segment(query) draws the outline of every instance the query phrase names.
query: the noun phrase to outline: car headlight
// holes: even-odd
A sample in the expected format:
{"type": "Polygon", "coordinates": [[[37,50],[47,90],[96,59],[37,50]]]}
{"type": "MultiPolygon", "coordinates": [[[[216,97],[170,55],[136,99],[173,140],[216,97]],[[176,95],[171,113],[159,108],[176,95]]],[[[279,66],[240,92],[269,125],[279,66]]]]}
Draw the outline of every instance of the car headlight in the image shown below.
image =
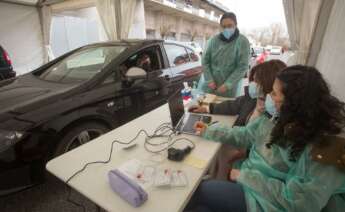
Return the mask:
{"type": "Polygon", "coordinates": [[[0,153],[3,152],[18,142],[23,137],[24,133],[22,132],[17,131],[13,131],[1,130],[0,128],[0,153]]]}

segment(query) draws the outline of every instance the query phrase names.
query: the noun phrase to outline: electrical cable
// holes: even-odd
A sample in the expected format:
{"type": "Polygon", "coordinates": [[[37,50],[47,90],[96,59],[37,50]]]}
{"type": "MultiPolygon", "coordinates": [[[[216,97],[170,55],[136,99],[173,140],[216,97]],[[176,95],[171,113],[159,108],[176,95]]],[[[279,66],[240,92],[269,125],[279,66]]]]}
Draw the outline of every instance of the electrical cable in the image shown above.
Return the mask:
{"type": "MultiPolygon", "coordinates": [[[[111,144],[110,151],[108,158],[108,159],[104,160],[89,162],[84,165],[81,169],[77,171],[68,178],[65,182],[67,184],[76,176],[84,171],[89,165],[96,164],[106,164],[110,162],[112,157],[113,149],[115,143],[126,145],[130,144],[138,138],[141,133],[142,135],[142,133],[146,135],[144,145],[145,150],[151,153],[159,153],[169,149],[172,145],[173,146],[176,142],[184,140],[187,141],[192,145],[191,149],[195,149],[195,145],[194,142],[187,138],[180,138],[173,140],[172,139],[173,135],[177,135],[174,129],[172,128],[170,123],[163,123],[157,127],[154,131],[152,135],[149,135],[149,134],[146,130],[142,129],[137,133],[135,137],[128,142],[122,142],[118,140],[113,140],[111,144]],[[149,149],[148,146],[160,146],[165,144],[169,144],[167,146],[162,149],[155,151],[149,149]],[[164,142],[157,143],[153,143],[149,141],[155,138],[167,138],[168,140],[164,142]],[[170,144],[168,143],[172,140],[170,144]],[[171,132],[168,134],[166,133],[171,132]]],[[[79,207],[82,207],[83,211],[85,212],[86,210],[85,206],[76,202],[71,199],[71,187],[69,187],[69,191],[67,201],[79,207]]]]}

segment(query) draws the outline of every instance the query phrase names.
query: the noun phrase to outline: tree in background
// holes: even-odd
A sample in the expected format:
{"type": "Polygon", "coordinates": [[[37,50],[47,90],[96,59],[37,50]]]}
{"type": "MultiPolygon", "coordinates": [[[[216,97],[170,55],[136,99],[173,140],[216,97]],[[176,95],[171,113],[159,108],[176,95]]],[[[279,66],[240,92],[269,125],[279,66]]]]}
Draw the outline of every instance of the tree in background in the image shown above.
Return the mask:
{"type": "Polygon", "coordinates": [[[247,33],[245,33],[259,44],[263,46],[272,45],[280,46],[285,47],[285,48],[290,46],[289,39],[287,34],[284,29],[282,24],[280,23],[272,23],[271,25],[267,27],[263,27],[251,30],[251,31],[247,33]]]}

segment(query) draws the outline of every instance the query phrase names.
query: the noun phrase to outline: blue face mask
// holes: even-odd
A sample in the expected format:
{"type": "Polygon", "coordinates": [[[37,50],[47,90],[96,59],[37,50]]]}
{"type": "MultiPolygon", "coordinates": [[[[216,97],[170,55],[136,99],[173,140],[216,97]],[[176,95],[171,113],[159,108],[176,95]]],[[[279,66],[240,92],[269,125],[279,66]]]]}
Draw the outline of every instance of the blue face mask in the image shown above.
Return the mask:
{"type": "Polygon", "coordinates": [[[271,95],[267,94],[269,95],[266,95],[265,104],[265,109],[268,113],[274,117],[280,116],[279,115],[279,113],[276,108],[272,99],[271,95]]]}
{"type": "Polygon", "coordinates": [[[249,95],[252,99],[254,99],[258,97],[258,92],[257,83],[253,82],[250,82],[248,87],[248,91],[249,95]]]}
{"type": "Polygon", "coordinates": [[[223,32],[222,32],[224,37],[227,39],[228,39],[234,34],[235,30],[235,28],[225,28],[223,32]]]}

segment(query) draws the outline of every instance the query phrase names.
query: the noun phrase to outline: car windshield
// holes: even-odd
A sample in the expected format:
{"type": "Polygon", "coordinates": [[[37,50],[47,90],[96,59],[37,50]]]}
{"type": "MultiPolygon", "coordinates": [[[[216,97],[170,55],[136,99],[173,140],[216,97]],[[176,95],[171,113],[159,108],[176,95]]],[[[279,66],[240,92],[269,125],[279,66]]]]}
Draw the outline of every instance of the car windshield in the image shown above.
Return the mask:
{"type": "Polygon", "coordinates": [[[43,71],[35,74],[40,79],[54,82],[65,83],[73,83],[86,81],[94,77],[97,73],[101,72],[103,68],[107,65],[122,52],[128,47],[124,46],[104,46],[102,47],[93,47],[85,49],[78,51],[43,71]]]}

